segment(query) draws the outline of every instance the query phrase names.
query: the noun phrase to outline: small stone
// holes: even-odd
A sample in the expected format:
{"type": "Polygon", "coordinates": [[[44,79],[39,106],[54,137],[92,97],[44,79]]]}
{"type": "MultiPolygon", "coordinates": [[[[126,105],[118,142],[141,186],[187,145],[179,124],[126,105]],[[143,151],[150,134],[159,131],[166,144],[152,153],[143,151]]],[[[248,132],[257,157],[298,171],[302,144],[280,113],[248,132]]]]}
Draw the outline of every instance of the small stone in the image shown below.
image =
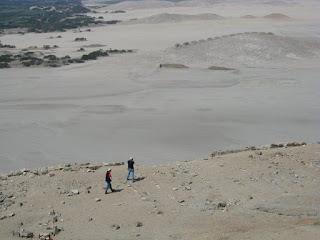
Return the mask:
{"type": "Polygon", "coordinates": [[[54,216],[52,220],[54,223],[57,222],[58,222],[58,216],[54,216]]]}
{"type": "Polygon", "coordinates": [[[22,228],[19,232],[19,237],[24,238],[33,238],[34,234],[33,233],[22,228]]]}
{"type": "Polygon", "coordinates": [[[186,201],[184,200],[178,200],[178,203],[184,203],[186,201]]]}
{"type": "Polygon", "coordinates": [[[89,221],[89,222],[94,220],[91,216],[88,221],[89,221]]]}
{"type": "Polygon", "coordinates": [[[190,186],[186,186],[185,189],[186,190],[190,191],[191,189],[191,187],[190,186]]]}
{"type": "Polygon", "coordinates": [[[179,189],[175,187],[171,189],[174,191],[177,191],[179,189]]]}
{"type": "Polygon", "coordinates": [[[50,216],[54,216],[56,214],[55,211],[56,210],[51,210],[48,215],[50,216]]]}
{"type": "Polygon", "coordinates": [[[13,212],[10,213],[6,216],[10,217],[14,217],[15,215],[15,213],[13,212]]]}
{"type": "Polygon", "coordinates": [[[220,202],[217,204],[217,208],[220,209],[226,208],[227,205],[226,202],[220,202]]]}
{"type": "Polygon", "coordinates": [[[53,173],[49,173],[49,177],[54,177],[56,175],[53,173]]]}
{"type": "Polygon", "coordinates": [[[141,222],[137,222],[136,225],[136,227],[142,227],[143,225],[143,223],[141,222]]]}
{"type": "Polygon", "coordinates": [[[50,233],[40,233],[38,236],[40,240],[45,240],[50,239],[50,233]]]}
{"type": "Polygon", "coordinates": [[[79,195],[80,193],[78,189],[72,189],[70,192],[74,195],[79,195]]]}
{"type": "Polygon", "coordinates": [[[102,167],[102,164],[97,164],[99,165],[91,165],[87,166],[88,169],[93,171],[97,170],[102,167]]]}
{"type": "Polygon", "coordinates": [[[8,179],[7,176],[3,175],[0,175],[0,180],[4,180],[3,181],[8,179]]]}
{"type": "Polygon", "coordinates": [[[162,215],[163,213],[163,211],[159,210],[158,212],[157,210],[157,215],[162,215]]]}
{"type": "Polygon", "coordinates": [[[113,224],[111,227],[115,230],[119,230],[120,228],[121,227],[117,224],[113,224]]]}
{"type": "Polygon", "coordinates": [[[5,215],[1,216],[0,215],[0,220],[3,220],[7,218],[7,216],[5,215]]]}
{"type": "Polygon", "coordinates": [[[63,230],[61,229],[56,226],[53,228],[53,234],[56,235],[63,230]]]}
{"type": "Polygon", "coordinates": [[[40,175],[45,175],[49,173],[48,169],[41,169],[40,173],[42,174],[40,175]]]}
{"type": "Polygon", "coordinates": [[[102,200],[99,198],[95,198],[96,203],[97,202],[100,202],[102,200]]]}

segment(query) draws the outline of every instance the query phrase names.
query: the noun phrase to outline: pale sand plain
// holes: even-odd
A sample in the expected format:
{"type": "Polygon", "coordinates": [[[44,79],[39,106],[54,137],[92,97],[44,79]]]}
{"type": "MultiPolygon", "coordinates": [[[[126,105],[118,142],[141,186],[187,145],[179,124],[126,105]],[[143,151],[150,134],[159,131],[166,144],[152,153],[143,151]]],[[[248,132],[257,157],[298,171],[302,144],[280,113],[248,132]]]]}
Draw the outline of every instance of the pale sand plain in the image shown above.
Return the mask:
{"type": "MultiPolygon", "coordinates": [[[[131,22],[91,28],[91,32],[82,32],[71,30],[66,32],[0,36],[2,43],[15,44],[20,49],[30,46],[59,45],[58,49],[46,51],[59,56],[80,56],[78,49],[84,45],[101,44],[108,48],[136,49],[136,53],[113,56],[77,65],[72,65],[59,68],[16,68],[0,70],[0,171],[4,172],[24,167],[30,168],[66,162],[102,161],[122,161],[132,155],[144,163],[160,163],[186,159],[196,159],[215,149],[229,148],[283,141],[300,140],[311,142],[318,141],[320,111],[319,100],[319,31],[316,13],[319,7],[316,3],[308,4],[301,1],[298,5],[220,4],[209,7],[184,6],[125,9],[127,13],[117,14],[103,13],[113,7],[100,8],[96,16],[104,16],[106,20],[144,18],[165,13],[194,15],[206,13],[217,14],[226,19],[205,21],[201,20],[172,22],[135,24],[131,22]],[[197,44],[181,49],[173,48],[176,43],[204,40],[217,37],[222,39],[197,44]],[[159,69],[160,63],[184,63],[189,69],[159,69]],[[263,18],[263,16],[277,12],[288,15],[289,20],[263,18]],[[235,71],[211,71],[206,68],[214,65],[235,68],[235,71]],[[87,42],[74,42],[75,37],[87,37],[87,42]],[[259,35],[251,32],[272,32],[275,36],[259,35]],[[254,19],[240,18],[246,14],[260,17],[254,19]],[[241,36],[230,37],[230,34],[246,33],[241,36]],[[302,49],[308,41],[314,42],[302,49]],[[63,38],[49,39],[59,35],[63,38]]],[[[101,48],[87,48],[87,52],[101,48]]]]}

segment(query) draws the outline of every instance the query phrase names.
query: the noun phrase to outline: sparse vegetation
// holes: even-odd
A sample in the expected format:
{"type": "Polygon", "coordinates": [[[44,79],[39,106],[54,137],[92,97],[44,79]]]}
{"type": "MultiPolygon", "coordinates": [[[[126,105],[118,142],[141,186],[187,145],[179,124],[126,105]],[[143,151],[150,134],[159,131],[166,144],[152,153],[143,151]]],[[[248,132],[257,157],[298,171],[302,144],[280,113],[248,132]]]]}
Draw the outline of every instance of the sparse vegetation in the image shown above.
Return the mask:
{"type": "Polygon", "coordinates": [[[101,23],[94,18],[84,14],[91,11],[83,6],[80,0],[48,0],[44,1],[40,0],[0,0],[0,29],[21,28],[26,28],[28,31],[35,32],[63,31],[67,29],[75,28],[83,26],[87,26],[90,24],[101,23]]]}
{"type": "Polygon", "coordinates": [[[16,48],[16,46],[7,44],[2,44],[0,40],[0,48],[16,48]]]}
{"type": "Polygon", "coordinates": [[[96,60],[98,57],[103,56],[109,56],[108,52],[106,51],[104,51],[100,49],[100,50],[95,51],[91,52],[88,54],[86,54],[82,55],[81,59],[85,61],[90,60],[96,60]]]}
{"type": "MultiPolygon", "coordinates": [[[[72,58],[67,55],[63,57],[58,57],[52,54],[45,55],[41,52],[37,51],[38,52],[30,51],[22,51],[19,53],[14,55],[12,54],[4,54],[0,55],[0,68],[5,68],[21,66],[27,67],[36,66],[40,66],[40,65],[48,67],[58,67],[75,63],[83,63],[87,61],[99,59],[97,58],[102,57],[106,57],[112,54],[132,53],[134,50],[115,49],[111,49],[105,50],[100,49],[87,54],[83,54],[80,58],[72,58]]],[[[81,47],[79,50],[84,51],[81,47]]]]}
{"type": "Polygon", "coordinates": [[[224,71],[236,70],[233,68],[224,67],[218,66],[211,66],[207,69],[211,70],[224,71]]]}
{"type": "Polygon", "coordinates": [[[83,37],[78,37],[73,40],[77,42],[87,41],[87,38],[83,37]]]}

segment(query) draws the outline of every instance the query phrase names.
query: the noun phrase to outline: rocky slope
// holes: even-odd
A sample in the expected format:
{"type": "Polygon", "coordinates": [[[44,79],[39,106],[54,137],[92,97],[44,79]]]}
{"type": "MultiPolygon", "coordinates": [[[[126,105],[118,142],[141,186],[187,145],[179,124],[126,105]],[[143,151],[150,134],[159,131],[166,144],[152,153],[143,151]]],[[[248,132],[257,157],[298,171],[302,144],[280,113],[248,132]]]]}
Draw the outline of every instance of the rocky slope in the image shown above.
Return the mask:
{"type": "Polygon", "coordinates": [[[62,239],[272,239],[318,239],[320,232],[319,184],[320,158],[320,144],[306,145],[302,144],[274,145],[267,147],[213,152],[207,159],[172,163],[172,164],[153,166],[137,166],[137,181],[133,183],[124,183],[127,167],[120,164],[67,164],[55,167],[33,170],[23,170],[1,177],[0,186],[0,239],[20,239],[21,237],[39,239],[62,239]],[[105,195],[103,187],[104,173],[111,166],[113,170],[113,184],[116,192],[105,195]]]}

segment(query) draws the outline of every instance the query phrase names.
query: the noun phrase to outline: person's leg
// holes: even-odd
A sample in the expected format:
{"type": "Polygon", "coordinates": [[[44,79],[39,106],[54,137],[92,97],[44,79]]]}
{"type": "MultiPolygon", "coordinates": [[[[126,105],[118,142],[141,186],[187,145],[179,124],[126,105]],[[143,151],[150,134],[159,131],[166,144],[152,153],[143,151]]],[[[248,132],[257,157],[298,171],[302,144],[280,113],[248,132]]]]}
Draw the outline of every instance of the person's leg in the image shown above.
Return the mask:
{"type": "Polygon", "coordinates": [[[132,176],[132,182],[134,182],[134,169],[131,170],[132,176]]]}
{"type": "Polygon", "coordinates": [[[111,190],[111,192],[115,191],[113,190],[111,182],[109,182],[109,186],[111,190]]]}
{"type": "Polygon", "coordinates": [[[109,187],[109,186],[108,182],[105,182],[105,193],[106,195],[109,187]]]}

